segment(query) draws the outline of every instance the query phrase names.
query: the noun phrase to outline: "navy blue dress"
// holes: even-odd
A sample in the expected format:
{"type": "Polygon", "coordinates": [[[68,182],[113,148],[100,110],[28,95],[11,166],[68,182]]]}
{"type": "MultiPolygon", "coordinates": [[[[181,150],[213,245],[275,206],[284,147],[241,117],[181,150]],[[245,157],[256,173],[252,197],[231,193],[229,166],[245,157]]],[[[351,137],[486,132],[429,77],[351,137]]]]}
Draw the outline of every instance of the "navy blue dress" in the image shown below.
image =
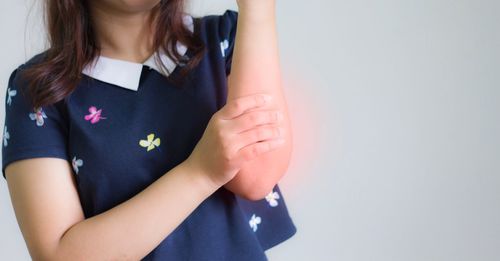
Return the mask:
{"type": "MultiPolygon", "coordinates": [[[[191,29],[200,35],[207,49],[201,62],[188,76],[180,88],[167,79],[178,74],[182,65],[175,66],[163,54],[162,59],[172,71],[165,72],[158,68],[151,59],[142,64],[134,63],[103,57],[93,70],[86,66],[76,90],[63,100],[48,106],[33,108],[22,91],[26,85],[18,72],[42,60],[46,52],[39,53],[13,71],[9,79],[6,97],[2,153],[2,171],[5,179],[5,166],[17,160],[40,157],[53,157],[65,159],[71,164],[82,206],[86,218],[102,213],[131,198],[188,157],[201,137],[212,115],[225,105],[227,96],[227,76],[230,72],[231,60],[238,14],[229,10],[223,14],[191,18],[191,29]]],[[[221,187],[205,200],[170,234],[142,260],[230,260],[249,261],[268,260],[264,251],[292,237],[296,232],[296,227],[290,217],[280,187],[276,185],[263,200],[252,201],[246,200],[221,187]]],[[[178,45],[179,51],[189,57],[192,51],[178,45]]]]}

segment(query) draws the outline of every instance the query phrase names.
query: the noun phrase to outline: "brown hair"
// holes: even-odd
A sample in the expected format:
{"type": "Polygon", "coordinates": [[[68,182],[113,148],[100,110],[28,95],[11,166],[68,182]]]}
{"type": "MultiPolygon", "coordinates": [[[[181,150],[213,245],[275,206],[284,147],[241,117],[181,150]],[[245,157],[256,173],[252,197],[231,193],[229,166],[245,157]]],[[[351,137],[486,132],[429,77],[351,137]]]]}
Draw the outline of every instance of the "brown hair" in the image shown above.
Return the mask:
{"type": "MultiPolygon", "coordinates": [[[[62,100],[74,90],[81,79],[81,72],[85,65],[93,61],[95,57],[100,55],[100,48],[97,43],[89,12],[88,0],[46,0],[44,5],[45,13],[45,19],[50,47],[46,50],[44,60],[22,70],[23,77],[27,82],[29,87],[28,91],[34,108],[51,104],[62,100]]],[[[162,0],[153,11],[155,18],[150,20],[157,23],[154,34],[153,46],[154,50],[162,49],[176,64],[185,63],[180,74],[185,77],[186,73],[197,65],[201,59],[204,51],[204,45],[198,36],[185,27],[183,20],[184,0],[162,0]],[[177,51],[176,45],[177,41],[186,45],[193,53],[189,60],[185,61],[177,51]]],[[[162,64],[163,70],[167,68],[162,64]]]]}

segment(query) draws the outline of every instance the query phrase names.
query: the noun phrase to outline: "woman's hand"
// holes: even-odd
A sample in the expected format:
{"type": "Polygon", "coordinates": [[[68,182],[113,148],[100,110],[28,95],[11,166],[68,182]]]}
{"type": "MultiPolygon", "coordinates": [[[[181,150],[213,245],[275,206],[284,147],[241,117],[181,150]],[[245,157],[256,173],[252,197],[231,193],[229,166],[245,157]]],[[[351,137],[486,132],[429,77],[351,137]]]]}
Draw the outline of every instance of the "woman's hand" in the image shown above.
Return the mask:
{"type": "Polygon", "coordinates": [[[254,110],[260,109],[269,104],[272,96],[259,94],[255,94],[228,101],[226,105],[212,116],[202,137],[185,163],[199,172],[207,175],[212,182],[217,186],[222,186],[234,177],[240,169],[243,163],[250,161],[263,153],[274,149],[282,145],[284,140],[280,136],[279,125],[277,125],[282,117],[277,110],[254,110]],[[266,103],[265,97],[269,97],[266,103]]]}

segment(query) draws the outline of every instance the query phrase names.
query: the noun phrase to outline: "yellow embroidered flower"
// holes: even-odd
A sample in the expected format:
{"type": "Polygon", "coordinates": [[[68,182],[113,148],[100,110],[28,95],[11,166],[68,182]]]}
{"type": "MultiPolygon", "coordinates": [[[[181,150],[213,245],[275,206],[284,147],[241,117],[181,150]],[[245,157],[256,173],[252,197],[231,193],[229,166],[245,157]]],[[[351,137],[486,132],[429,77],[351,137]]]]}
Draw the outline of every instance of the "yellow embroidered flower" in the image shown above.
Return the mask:
{"type": "Polygon", "coordinates": [[[147,140],[141,140],[139,141],[139,145],[143,147],[147,147],[147,151],[149,151],[160,145],[160,138],[154,138],[155,135],[154,134],[150,134],[147,136],[147,140]]]}

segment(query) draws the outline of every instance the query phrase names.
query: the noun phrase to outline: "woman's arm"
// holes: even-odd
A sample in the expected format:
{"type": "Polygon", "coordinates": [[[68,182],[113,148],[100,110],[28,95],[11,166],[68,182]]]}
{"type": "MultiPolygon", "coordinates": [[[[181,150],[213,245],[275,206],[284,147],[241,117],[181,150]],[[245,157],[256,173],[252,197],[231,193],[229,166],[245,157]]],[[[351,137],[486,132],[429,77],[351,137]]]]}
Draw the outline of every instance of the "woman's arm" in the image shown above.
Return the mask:
{"type": "Polygon", "coordinates": [[[231,72],[228,78],[228,101],[243,96],[256,93],[270,93],[273,97],[273,102],[268,109],[277,109],[282,112],[284,119],[280,124],[283,128],[283,135],[286,143],[278,149],[270,151],[247,163],[233,179],[224,185],[224,187],[239,195],[251,200],[256,200],[264,198],[285,173],[288,167],[292,149],[292,132],[286,103],[282,87],[280,69],[275,17],[275,0],[238,0],[239,11],[235,44],[232,61],[231,72]]]}
{"type": "Polygon", "coordinates": [[[218,189],[218,185],[207,179],[207,175],[195,172],[191,166],[184,162],[167,172],[145,189],[130,199],[98,215],[85,219],[83,214],[70,164],[66,160],[54,158],[31,158],[14,162],[6,167],[6,177],[17,220],[26,242],[32,260],[140,260],[156,247],[205,199],[218,189]]]}

